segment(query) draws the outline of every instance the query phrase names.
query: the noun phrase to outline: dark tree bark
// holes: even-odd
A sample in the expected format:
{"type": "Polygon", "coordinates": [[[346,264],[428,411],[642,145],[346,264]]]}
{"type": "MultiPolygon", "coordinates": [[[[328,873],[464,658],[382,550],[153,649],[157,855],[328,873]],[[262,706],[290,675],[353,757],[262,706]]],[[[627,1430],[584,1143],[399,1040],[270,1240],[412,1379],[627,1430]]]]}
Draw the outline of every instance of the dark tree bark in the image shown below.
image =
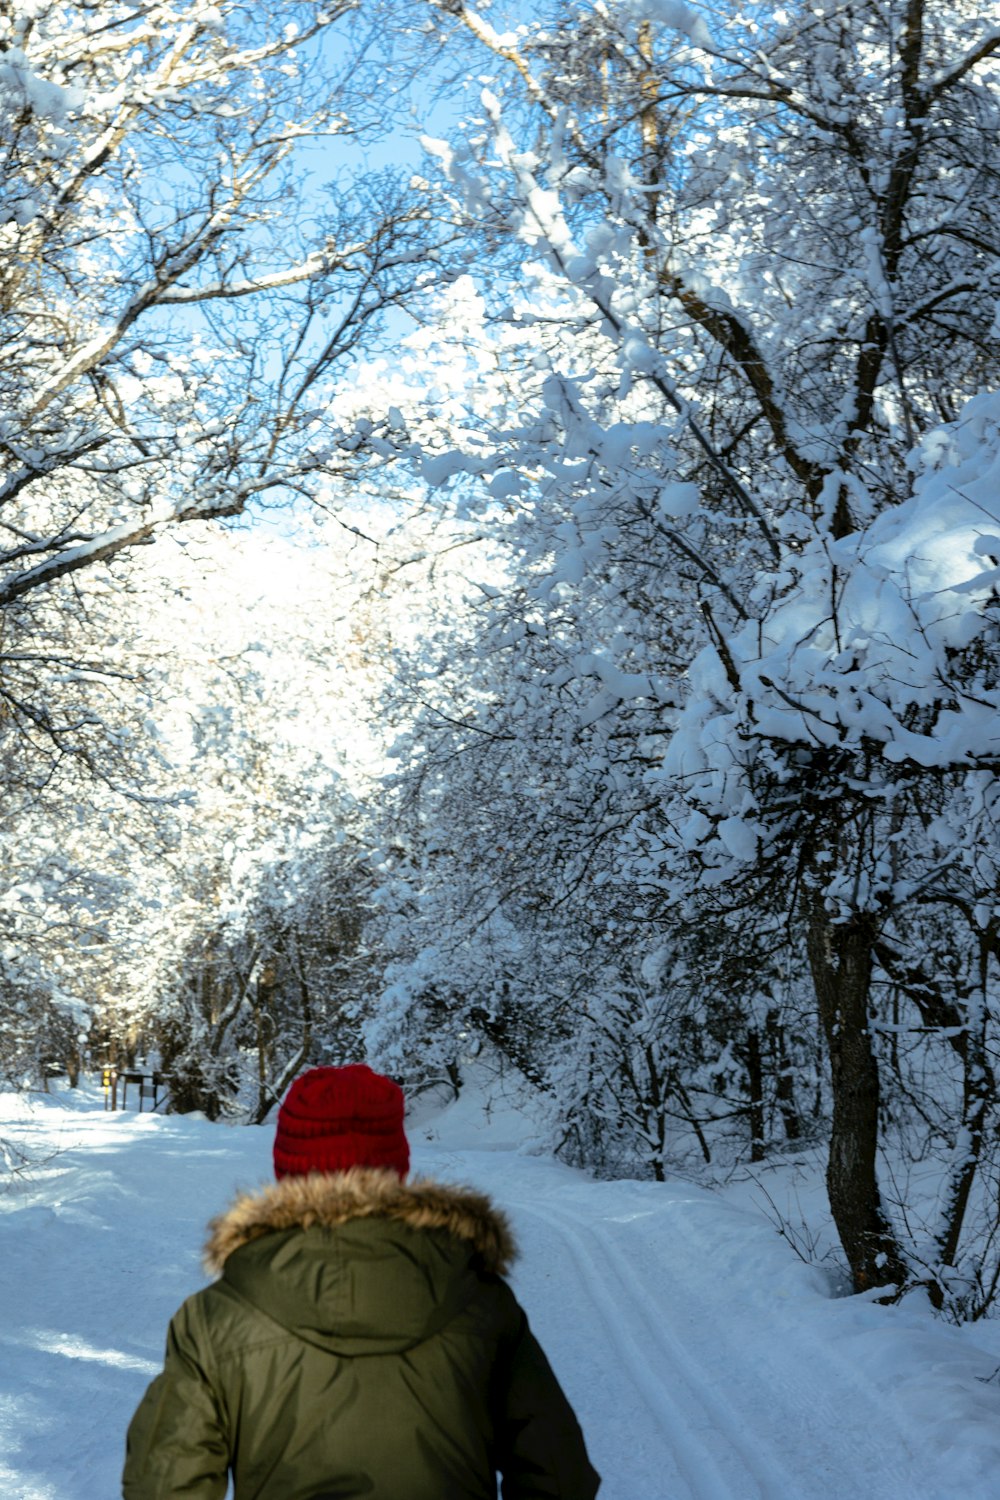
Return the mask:
{"type": "Polygon", "coordinates": [[[763,1062],[759,1030],[755,1027],[749,1027],[747,1035],[746,1064],[749,1090],[749,1104],[748,1109],[751,1139],[751,1162],[760,1162],[765,1158],[764,1080],[763,1062]]]}
{"type": "Polygon", "coordinates": [[[879,1121],[879,1073],[871,1038],[868,1007],[876,928],[873,916],[858,912],[848,922],[833,923],[820,896],[813,897],[809,914],[807,938],[808,957],[830,1060],[833,1101],[827,1180],[831,1209],[848,1262],[855,1291],[902,1285],[907,1275],[899,1249],[882,1204],[876,1168],[879,1121]]]}

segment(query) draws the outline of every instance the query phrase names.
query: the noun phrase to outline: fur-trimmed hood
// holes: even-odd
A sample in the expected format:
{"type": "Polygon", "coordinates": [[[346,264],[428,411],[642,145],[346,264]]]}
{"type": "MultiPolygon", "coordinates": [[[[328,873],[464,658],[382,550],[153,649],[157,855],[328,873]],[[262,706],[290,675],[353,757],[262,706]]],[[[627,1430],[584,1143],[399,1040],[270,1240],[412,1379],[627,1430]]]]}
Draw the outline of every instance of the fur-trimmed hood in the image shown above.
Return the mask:
{"type": "Polygon", "coordinates": [[[484,1273],[503,1274],[514,1257],[514,1241],[505,1219],[481,1193],[422,1180],[404,1182],[392,1171],[357,1168],[341,1173],[289,1176],[257,1192],[242,1196],[212,1224],[205,1257],[209,1267],[222,1275],[212,1289],[238,1320],[247,1303],[306,1343],[337,1355],[400,1353],[417,1346],[451,1322],[477,1297],[484,1273]]]}
{"type": "Polygon", "coordinates": [[[469,1245],[484,1271],[505,1276],[518,1253],[508,1221],[484,1194],[468,1188],[421,1179],[403,1181],[392,1171],[355,1168],[342,1173],[288,1176],[257,1191],[241,1194],[226,1211],[211,1221],[204,1254],[206,1268],[213,1274],[220,1273],[233,1252],[267,1234],[297,1228],[334,1228],[365,1219],[384,1219],[418,1230],[440,1230],[469,1245]]]}

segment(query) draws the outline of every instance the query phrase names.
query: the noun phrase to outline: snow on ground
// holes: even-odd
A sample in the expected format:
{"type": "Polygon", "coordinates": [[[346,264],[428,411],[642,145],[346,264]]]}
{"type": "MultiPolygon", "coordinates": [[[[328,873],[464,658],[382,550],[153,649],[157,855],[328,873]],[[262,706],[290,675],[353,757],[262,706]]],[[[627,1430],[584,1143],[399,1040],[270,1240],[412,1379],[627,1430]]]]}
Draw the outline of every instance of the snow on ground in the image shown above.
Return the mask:
{"type": "MultiPolygon", "coordinates": [[[[936,1323],[917,1299],[889,1309],[862,1298],[831,1297],[831,1277],[799,1260],[742,1187],[720,1195],[686,1183],[598,1182],[523,1149],[531,1131],[510,1105],[495,1101],[487,1116],[474,1095],[441,1112],[421,1104],[410,1125],[415,1171],[482,1187],[510,1212],[523,1247],[515,1287],[581,1419],[594,1462],[604,1477],[603,1500],[994,1500],[1000,1468],[1000,1328],[995,1322],[959,1330],[936,1323]]],[[[212,1126],[200,1118],[104,1113],[96,1090],[43,1097],[0,1096],[0,1137],[34,1156],[37,1164],[0,1197],[0,1500],[114,1500],[125,1428],[145,1385],[159,1367],[166,1323],[180,1301],[203,1281],[198,1257],[205,1223],[235,1192],[269,1177],[272,1129],[212,1126]]]]}

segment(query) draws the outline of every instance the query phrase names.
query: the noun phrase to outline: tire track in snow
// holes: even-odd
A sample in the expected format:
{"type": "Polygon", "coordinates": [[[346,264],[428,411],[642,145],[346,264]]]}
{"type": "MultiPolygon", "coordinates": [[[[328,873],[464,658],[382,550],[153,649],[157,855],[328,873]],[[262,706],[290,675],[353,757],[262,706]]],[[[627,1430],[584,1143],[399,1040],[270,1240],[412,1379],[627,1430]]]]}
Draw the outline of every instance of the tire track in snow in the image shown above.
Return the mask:
{"type": "MultiPolygon", "coordinates": [[[[712,1450],[692,1434],[689,1414],[677,1400],[669,1385],[657,1375],[657,1362],[650,1360],[623,1320],[621,1302],[610,1293],[577,1239],[560,1220],[535,1206],[521,1203],[517,1209],[535,1218],[549,1230],[555,1230],[578,1273],[582,1289],[593,1305],[606,1331],[609,1343],[621,1357],[621,1367],[664,1435],[680,1475],[687,1486],[692,1500],[730,1500],[732,1492],[719,1470],[712,1450]]],[[[641,1322],[645,1324],[647,1315],[643,1309],[641,1322]]]]}
{"type": "Polygon", "coordinates": [[[696,1500],[786,1500],[797,1492],[793,1477],[767,1454],[746,1440],[738,1418],[734,1418],[683,1346],[661,1319],[649,1315],[657,1299],[614,1245],[604,1239],[590,1221],[566,1209],[521,1202],[517,1207],[559,1232],[625,1366],[627,1374],[640,1393],[654,1418],[665,1430],[674,1458],[696,1500]],[[715,1443],[711,1446],[692,1431],[709,1425],[715,1443]],[[641,1345],[631,1330],[642,1329],[641,1345]]]}

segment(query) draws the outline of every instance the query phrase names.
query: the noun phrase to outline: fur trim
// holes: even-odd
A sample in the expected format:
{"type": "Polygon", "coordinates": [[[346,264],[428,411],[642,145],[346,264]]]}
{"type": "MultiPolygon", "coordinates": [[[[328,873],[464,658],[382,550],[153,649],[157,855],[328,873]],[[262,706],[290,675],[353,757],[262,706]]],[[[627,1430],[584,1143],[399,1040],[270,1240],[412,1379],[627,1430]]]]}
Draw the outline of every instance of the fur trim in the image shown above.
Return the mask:
{"type": "Polygon", "coordinates": [[[470,1243],[488,1272],[505,1275],[516,1256],[517,1248],[508,1221],[483,1193],[422,1178],[403,1182],[393,1170],[354,1168],[338,1173],[288,1176],[253,1193],[240,1194],[228,1210],[211,1221],[204,1255],[206,1268],[217,1275],[234,1250],[270,1232],[314,1225],[332,1227],[363,1218],[376,1217],[392,1219],[419,1230],[441,1229],[470,1243]]]}

